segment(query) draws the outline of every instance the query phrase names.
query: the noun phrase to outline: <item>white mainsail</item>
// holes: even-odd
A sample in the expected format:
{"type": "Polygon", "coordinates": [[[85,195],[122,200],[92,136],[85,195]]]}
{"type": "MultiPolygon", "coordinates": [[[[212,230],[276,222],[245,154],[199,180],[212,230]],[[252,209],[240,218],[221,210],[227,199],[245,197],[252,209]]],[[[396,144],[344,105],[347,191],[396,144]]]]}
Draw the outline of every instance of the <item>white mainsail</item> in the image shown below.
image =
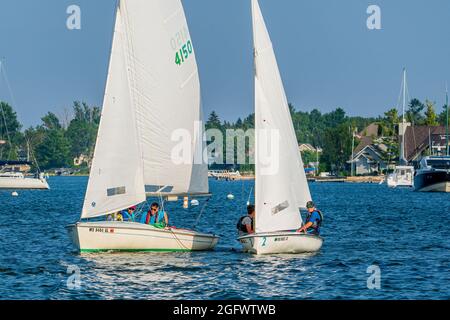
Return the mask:
{"type": "Polygon", "coordinates": [[[196,60],[183,9],[180,0],[128,0],[119,2],[116,15],[116,21],[104,102],[92,167],[82,212],[82,218],[101,216],[145,201],[146,194],[162,194],[166,195],[208,193],[207,164],[202,161],[201,157],[204,144],[201,120],[200,87],[196,60]],[[173,150],[181,141],[173,141],[172,134],[178,130],[188,134],[190,149],[187,156],[188,160],[180,164],[175,162],[172,156],[173,150]],[[194,154],[200,154],[200,158],[194,163],[194,154]]]}
{"type": "Polygon", "coordinates": [[[300,154],[284,89],[270,38],[257,0],[252,0],[252,11],[255,63],[255,128],[256,133],[255,148],[256,158],[255,198],[256,212],[255,225],[256,233],[296,229],[301,226],[302,220],[298,208],[305,208],[306,202],[311,200],[311,197],[305,174],[302,160],[300,154]],[[266,146],[274,144],[278,144],[278,150],[272,153],[268,164],[263,156],[266,146]],[[274,136],[270,132],[275,133],[276,141],[270,141],[274,136]]]}
{"type": "Polygon", "coordinates": [[[130,66],[133,76],[132,83],[134,102],[137,108],[137,118],[141,141],[145,185],[147,193],[155,193],[159,188],[164,194],[208,193],[207,167],[206,163],[192,164],[195,151],[202,147],[203,131],[196,132],[195,123],[201,121],[201,105],[199,76],[193,47],[182,5],[180,0],[127,0],[120,3],[126,14],[126,22],[129,33],[129,43],[133,50],[130,56],[130,66]],[[182,130],[190,135],[191,153],[188,157],[189,161],[182,164],[175,163],[172,158],[172,151],[181,141],[173,141],[172,133],[182,130]]]}

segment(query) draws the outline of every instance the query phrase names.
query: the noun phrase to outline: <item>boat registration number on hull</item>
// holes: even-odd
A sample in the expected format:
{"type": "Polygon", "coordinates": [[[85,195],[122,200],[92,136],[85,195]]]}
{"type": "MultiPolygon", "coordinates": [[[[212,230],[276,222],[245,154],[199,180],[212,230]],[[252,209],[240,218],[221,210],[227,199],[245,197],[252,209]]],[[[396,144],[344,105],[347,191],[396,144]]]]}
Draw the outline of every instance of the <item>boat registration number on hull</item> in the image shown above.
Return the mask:
{"type": "Polygon", "coordinates": [[[114,229],[112,228],[99,228],[91,227],[93,228],[89,228],[89,232],[104,233],[114,233],[114,229]]]}

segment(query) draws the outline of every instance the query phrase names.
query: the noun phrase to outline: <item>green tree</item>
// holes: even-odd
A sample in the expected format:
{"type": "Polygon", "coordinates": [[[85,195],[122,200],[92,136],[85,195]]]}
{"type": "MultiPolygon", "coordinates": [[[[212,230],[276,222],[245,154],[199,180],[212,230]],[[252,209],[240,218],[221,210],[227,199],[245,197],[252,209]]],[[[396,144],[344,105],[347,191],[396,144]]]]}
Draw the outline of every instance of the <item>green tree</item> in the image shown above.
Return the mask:
{"type": "Polygon", "coordinates": [[[411,100],[409,104],[409,108],[406,114],[407,121],[411,122],[414,125],[418,125],[422,124],[423,120],[422,111],[424,110],[425,106],[421,101],[415,98],[411,100]]]}
{"type": "Polygon", "coordinates": [[[20,131],[21,125],[17,118],[17,114],[9,104],[5,102],[0,102],[0,139],[2,142],[0,145],[0,159],[6,158],[12,160],[17,160],[18,156],[18,149],[20,145],[23,141],[23,137],[20,131]]]}
{"type": "Polygon", "coordinates": [[[215,111],[212,111],[209,116],[207,121],[205,125],[206,130],[211,129],[216,129],[223,130],[223,127],[221,121],[219,117],[215,111]]]}
{"type": "Polygon", "coordinates": [[[42,142],[37,147],[36,154],[38,163],[42,168],[47,169],[67,166],[69,163],[69,149],[70,151],[68,140],[66,139],[62,130],[47,130],[42,142]]]}
{"type": "Polygon", "coordinates": [[[396,108],[393,108],[384,113],[384,117],[382,121],[383,124],[386,129],[383,133],[383,136],[396,136],[396,130],[395,130],[398,125],[399,121],[399,117],[398,112],[396,108]]]}
{"type": "Polygon", "coordinates": [[[50,112],[48,112],[45,116],[41,118],[44,127],[49,130],[61,130],[62,128],[62,126],[59,119],[54,113],[50,112]]]}
{"type": "Polygon", "coordinates": [[[76,101],[73,106],[74,118],[71,120],[66,132],[66,136],[70,144],[70,155],[72,158],[77,157],[83,154],[89,156],[93,154],[100,118],[100,109],[97,107],[91,107],[85,103],[81,103],[76,101]]]}
{"type": "Polygon", "coordinates": [[[437,116],[435,112],[435,103],[431,101],[427,100],[426,99],[425,106],[426,104],[425,118],[426,116],[425,123],[426,125],[430,126],[434,126],[438,125],[437,116]]]}
{"type": "MultiPolygon", "coordinates": [[[[447,106],[445,105],[441,108],[443,108],[443,111],[439,114],[438,119],[439,124],[443,126],[446,126],[447,124],[447,106]]],[[[449,114],[449,123],[450,121],[450,112],[449,114]]]]}
{"type": "Polygon", "coordinates": [[[326,166],[326,170],[328,170],[338,174],[344,171],[347,162],[351,153],[351,138],[352,140],[351,132],[347,123],[343,123],[338,126],[333,128],[327,128],[324,133],[324,139],[323,152],[321,160],[326,166]]]}

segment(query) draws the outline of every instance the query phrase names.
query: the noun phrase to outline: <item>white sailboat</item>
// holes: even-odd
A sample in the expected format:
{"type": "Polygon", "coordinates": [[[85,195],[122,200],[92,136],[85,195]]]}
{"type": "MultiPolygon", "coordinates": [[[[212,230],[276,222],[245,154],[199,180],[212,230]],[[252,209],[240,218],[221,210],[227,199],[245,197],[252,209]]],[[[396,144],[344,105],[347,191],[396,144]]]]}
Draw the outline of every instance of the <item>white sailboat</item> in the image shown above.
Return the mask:
{"type": "Polygon", "coordinates": [[[180,196],[193,195],[199,196],[208,194],[207,165],[204,161],[175,164],[170,153],[178,143],[171,140],[174,130],[181,129],[191,134],[193,154],[201,153],[204,144],[201,130],[195,130],[194,126],[201,118],[200,85],[196,61],[181,0],[123,0],[118,3],[108,76],[101,119],[93,161],[80,221],[67,227],[76,247],[82,252],[115,251],[184,251],[213,249],[219,240],[216,235],[197,232],[192,230],[173,228],[160,229],[153,226],[134,222],[108,221],[84,221],[88,219],[98,218],[146,201],[147,195],[173,200],[180,196]]]}
{"type": "Polygon", "coordinates": [[[8,171],[4,172],[0,172],[0,189],[8,189],[12,190],[25,189],[45,189],[45,190],[50,188],[46,179],[43,173],[41,173],[35,177],[27,177],[21,172],[13,172],[8,171]]]}
{"type": "MultiPolygon", "coordinates": [[[[27,166],[29,171],[31,163],[29,157],[30,153],[30,149],[28,144],[28,156],[26,161],[2,160],[0,158],[0,189],[9,189],[13,190],[24,189],[50,189],[46,178],[43,173],[38,172],[33,176],[26,175],[27,169],[20,171],[22,166],[27,166]]],[[[6,72],[3,66],[3,61],[0,60],[0,80],[3,76],[6,81],[7,87],[10,92],[11,98],[13,98],[13,96],[6,72]]],[[[8,143],[12,149],[11,140],[9,135],[8,128],[6,128],[7,136],[8,141],[0,139],[0,148],[8,143]]],[[[2,105],[0,103],[0,113],[3,117],[5,113],[2,105]]]]}
{"type": "Polygon", "coordinates": [[[403,71],[403,80],[402,85],[403,99],[402,122],[399,126],[399,135],[401,135],[401,140],[399,161],[400,165],[396,166],[393,173],[389,174],[387,178],[387,185],[392,188],[399,187],[413,187],[414,183],[414,167],[407,165],[407,161],[405,157],[405,136],[407,125],[405,118],[406,104],[406,93],[407,89],[406,78],[406,68],[403,71]]]}
{"type": "Polygon", "coordinates": [[[258,254],[315,252],[321,248],[323,241],[322,237],[295,232],[303,224],[299,209],[306,208],[306,204],[311,198],[292,122],[284,89],[270,38],[257,0],[252,0],[252,11],[254,46],[255,80],[255,130],[256,134],[255,145],[255,233],[238,237],[245,251],[258,254]],[[274,141],[278,146],[278,151],[270,157],[270,162],[263,158],[264,151],[271,142],[272,135],[279,137],[274,141]]]}

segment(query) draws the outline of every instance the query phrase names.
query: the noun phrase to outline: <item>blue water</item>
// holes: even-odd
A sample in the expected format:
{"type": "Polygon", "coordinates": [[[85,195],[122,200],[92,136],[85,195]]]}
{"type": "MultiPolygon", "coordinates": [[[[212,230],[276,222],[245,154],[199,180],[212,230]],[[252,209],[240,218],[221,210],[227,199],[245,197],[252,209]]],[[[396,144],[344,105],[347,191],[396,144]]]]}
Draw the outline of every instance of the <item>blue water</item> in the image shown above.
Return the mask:
{"type": "MultiPolygon", "coordinates": [[[[235,239],[235,223],[243,211],[253,182],[210,181],[210,189],[214,194],[198,225],[199,230],[213,232],[221,236],[218,247],[212,252],[178,253],[119,253],[78,255],[73,249],[63,226],[78,220],[87,181],[86,177],[54,177],[49,180],[52,191],[19,191],[19,197],[12,197],[9,191],[0,191],[0,299],[255,299],[450,299],[450,193],[415,193],[408,189],[388,189],[385,185],[369,184],[310,184],[312,195],[325,217],[322,234],[326,241],[317,255],[290,255],[256,256],[238,252],[239,244],[235,239]],[[367,282],[368,277],[367,268],[376,264],[380,269],[380,289],[368,289],[367,282]],[[80,283],[74,286],[72,272],[79,269],[80,283]],[[230,192],[236,196],[232,201],[225,199],[230,192]]],[[[192,226],[201,207],[184,210],[180,204],[168,206],[172,224],[182,227],[192,226]]]]}

